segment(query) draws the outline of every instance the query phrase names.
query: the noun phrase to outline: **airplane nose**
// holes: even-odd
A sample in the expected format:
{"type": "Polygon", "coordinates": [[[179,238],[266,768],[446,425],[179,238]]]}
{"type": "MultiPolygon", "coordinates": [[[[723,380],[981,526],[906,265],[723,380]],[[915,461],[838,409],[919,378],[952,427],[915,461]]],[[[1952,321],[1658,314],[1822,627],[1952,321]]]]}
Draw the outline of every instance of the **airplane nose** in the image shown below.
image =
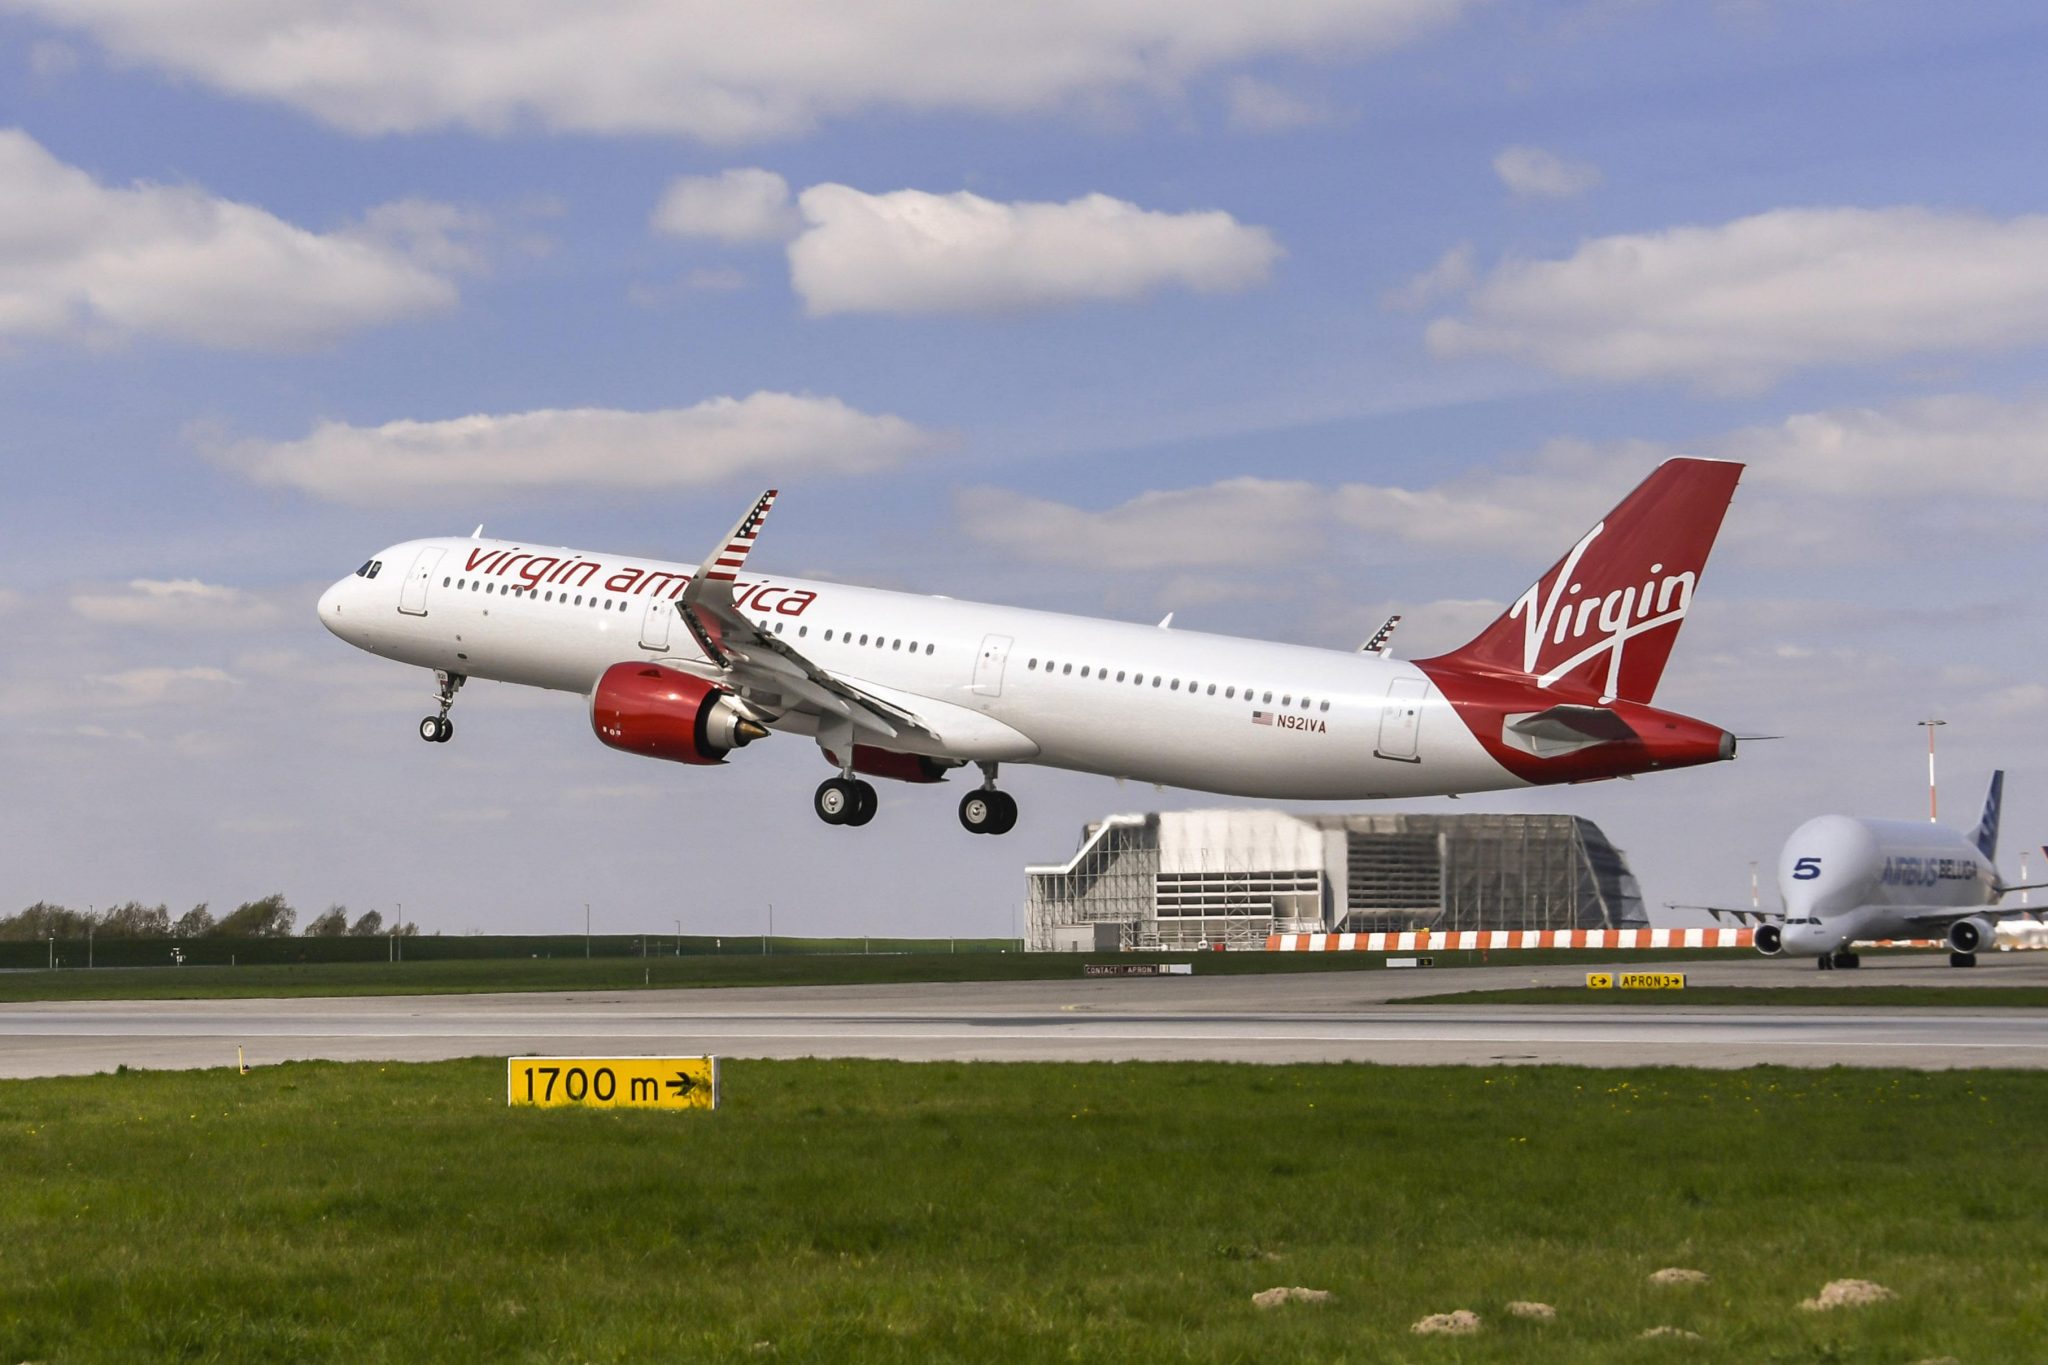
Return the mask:
{"type": "Polygon", "coordinates": [[[346,624],[344,610],[349,580],[343,579],[334,584],[322,594],[318,601],[317,610],[320,621],[331,632],[346,639],[344,628],[346,624]]]}

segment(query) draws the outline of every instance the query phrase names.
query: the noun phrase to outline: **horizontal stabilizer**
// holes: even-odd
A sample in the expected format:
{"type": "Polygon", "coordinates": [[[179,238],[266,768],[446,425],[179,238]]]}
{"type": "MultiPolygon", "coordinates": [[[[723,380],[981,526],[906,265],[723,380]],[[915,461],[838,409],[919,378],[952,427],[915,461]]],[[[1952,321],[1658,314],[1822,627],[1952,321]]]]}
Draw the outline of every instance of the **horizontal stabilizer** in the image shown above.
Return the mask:
{"type": "Polygon", "coordinates": [[[1504,718],[1502,739],[1540,757],[1551,757],[1596,745],[1637,738],[1637,732],[1612,710],[1591,705],[1561,704],[1539,712],[1510,715],[1504,718]]]}

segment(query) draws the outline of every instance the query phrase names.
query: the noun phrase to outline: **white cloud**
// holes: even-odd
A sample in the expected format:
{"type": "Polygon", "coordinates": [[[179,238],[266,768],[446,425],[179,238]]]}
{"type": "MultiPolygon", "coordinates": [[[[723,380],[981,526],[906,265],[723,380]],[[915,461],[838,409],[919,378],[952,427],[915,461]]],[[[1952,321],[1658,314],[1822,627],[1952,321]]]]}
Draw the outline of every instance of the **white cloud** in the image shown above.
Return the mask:
{"type": "Polygon", "coordinates": [[[1338,59],[1392,48],[1457,17],[1466,0],[1223,0],[1197,5],[1125,0],[1046,5],[963,4],[953,0],[900,0],[886,5],[849,5],[837,0],[767,0],[739,6],[716,0],[589,0],[572,6],[449,0],[0,0],[0,6],[92,34],[117,60],[160,68],[236,95],[282,103],[351,132],[375,134],[460,126],[494,133],[530,126],[561,130],[679,134],[722,141],[795,133],[823,118],[875,108],[1011,113],[1061,111],[1123,94],[1170,95],[1192,77],[1256,57],[1338,59]]]}
{"type": "Polygon", "coordinates": [[[1439,319],[1428,328],[1428,343],[1439,356],[1505,355],[1565,374],[1620,381],[1679,378],[1723,390],[1757,389],[1796,369],[1818,365],[1881,361],[1916,353],[1986,350],[2048,340],[2048,214],[2002,220],[1906,207],[1889,209],[1781,209],[1715,226],[1592,239],[1563,261],[1505,261],[1469,293],[1467,317],[1439,319]]]}
{"type": "Polygon", "coordinates": [[[1752,463],[1759,478],[1821,494],[1923,501],[1931,497],[2048,500],[2048,397],[2007,401],[1976,395],[1945,395],[1909,400],[1883,408],[1848,408],[1793,415],[1779,424],[1745,429],[1713,443],[1715,453],[1752,463]]]}
{"type": "Polygon", "coordinates": [[[116,626],[181,630],[239,630],[260,628],[276,621],[280,614],[274,604],[241,589],[189,579],[173,580],[132,579],[126,592],[76,593],[71,599],[72,610],[89,621],[116,626]]]}
{"type": "Polygon", "coordinates": [[[1447,251],[1431,268],[1388,293],[1383,300],[1386,306],[1407,311],[1416,310],[1468,289],[1476,278],[1475,254],[1470,243],[1462,243],[1447,251]]]}
{"type": "Polygon", "coordinates": [[[97,699],[108,704],[138,707],[171,704],[200,704],[211,700],[223,690],[240,687],[239,681],[217,667],[144,667],[108,674],[92,675],[87,680],[97,699]]]}
{"type": "Polygon", "coordinates": [[[486,266],[485,241],[496,227],[489,215],[477,210],[439,202],[413,198],[373,206],[346,235],[392,255],[438,271],[480,271],[486,266]]]}
{"type": "Polygon", "coordinates": [[[74,73],[80,64],[76,49],[65,43],[48,38],[32,42],[29,48],[28,66],[32,75],[43,80],[56,80],[74,73]]]}
{"type": "Polygon", "coordinates": [[[908,459],[949,448],[950,440],[895,416],[863,413],[834,398],[760,391],[743,398],[716,398],[685,408],[641,412],[606,409],[551,409],[430,421],[398,420],[371,428],[325,421],[304,438],[289,441],[241,440],[215,447],[215,458],[266,485],[292,487],[324,499],[366,505],[464,502],[478,495],[547,489],[586,490],[681,489],[721,485],[738,478],[867,473],[892,468],[908,459]]]}
{"type": "Polygon", "coordinates": [[[792,284],[813,316],[845,312],[926,313],[1014,310],[1137,296],[1172,284],[1205,293],[1242,289],[1264,281],[1282,250],[1265,228],[1245,226],[1224,211],[1154,212],[1098,193],[1063,203],[999,203],[965,191],[943,196],[909,189],[874,196],[842,185],[826,184],[805,189],[798,201],[808,227],[788,248],[792,284]]]}
{"type": "Polygon", "coordinates": [[[1227,85],[1229,120],[1233,127],[1254,132],[1275,132],[1330,123],[1336,120],[1336,114],[1323,104],[1251,76],[1236,76],[1227,85]]]}
{"type": "Polygon", "coordinates": [[[709,237],[732,243],[785,240],[795,235],[800,226],[785,178],[773,172],[756,168],[730,169],[717,176],[677,178],[668,186],[649,221],[654,231],[677,237],[709,237]]]}
{"type": "Polygon", "coordinates": [[[116,337],[140,333],[228,348],[300,347],[324,342],[348,331],[443,309],[456,302],[454,287],[403,252],[346,234],[318,234],[293,226],[255,207],[209,196],[198,188],[141,184],[125,189],[102,186],[81,170],[65,165],[20,130],[0,130],[0,201],[8,205],[0,236],[0,334],[116,337]]]}
{"type": "Polygon", "coordinates": [[[1546,149],[1516,145],[1503,149],[1494,159],[1493,168],[1504,185],[1516,195],[1546,198],[1570,198],[1598,186],[1603,178],[1599,169],[1589,163],[1569,161],[1546,149]]]}
{"type": "Polygon", "coordinates": [[[967,535],[1025,561],[1085,565],[1116,570],[1146,570],[1171,567],[1232,566],[1281,561],[1311,545],[1322,530],[1317,510],[1323,492],[1308,483],[1236,478],[1199,488],[1148,492],[1109,510],[1089,510],[996,488],[967,489],[956,497],[956,510],[967,535]]]}

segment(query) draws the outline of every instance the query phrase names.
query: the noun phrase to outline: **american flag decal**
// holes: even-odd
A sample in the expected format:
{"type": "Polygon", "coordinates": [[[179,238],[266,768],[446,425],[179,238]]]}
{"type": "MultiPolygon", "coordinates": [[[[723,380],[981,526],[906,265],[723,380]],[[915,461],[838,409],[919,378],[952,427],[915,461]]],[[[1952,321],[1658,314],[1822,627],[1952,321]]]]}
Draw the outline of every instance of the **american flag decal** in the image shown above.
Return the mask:
{"type": "Polygon", "coordinates": [[[727,538],[722,547],[704,567],[704,576],[707,580],[730,582],[735,580],[779,491],[771,488],[763,494],[727,538]]]}
{"type": "Polygon", "coordinates": [[[1271,726],[1274,722],[1274,713],[1261,710],[1256,710],[1251,713],[1252,723],[1256,725],[1271,726]]]}

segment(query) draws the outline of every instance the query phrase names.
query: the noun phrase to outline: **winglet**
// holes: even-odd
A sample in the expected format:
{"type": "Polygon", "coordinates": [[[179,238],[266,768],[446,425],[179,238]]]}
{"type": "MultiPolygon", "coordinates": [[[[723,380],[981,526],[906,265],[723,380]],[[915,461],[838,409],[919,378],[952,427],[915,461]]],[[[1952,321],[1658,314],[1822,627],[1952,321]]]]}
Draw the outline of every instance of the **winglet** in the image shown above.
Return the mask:
{"type": "Polygon", "coordinates": [[[1359,653],[1370,653],[1385,657],[1389,649],[1391,638],[1403,618],[1401,614],[1396,613],[1389,616],[1365,643],[1360,646],[1359,653]]]}
{"type": "Polygon", "coordinates": [[[700,575],[709,581],[729,583],[735,581],[778,494],[777,490],[769,489],[760,496],[746,515],[742,517],[717,550],[700,567],[700,575]]]}

